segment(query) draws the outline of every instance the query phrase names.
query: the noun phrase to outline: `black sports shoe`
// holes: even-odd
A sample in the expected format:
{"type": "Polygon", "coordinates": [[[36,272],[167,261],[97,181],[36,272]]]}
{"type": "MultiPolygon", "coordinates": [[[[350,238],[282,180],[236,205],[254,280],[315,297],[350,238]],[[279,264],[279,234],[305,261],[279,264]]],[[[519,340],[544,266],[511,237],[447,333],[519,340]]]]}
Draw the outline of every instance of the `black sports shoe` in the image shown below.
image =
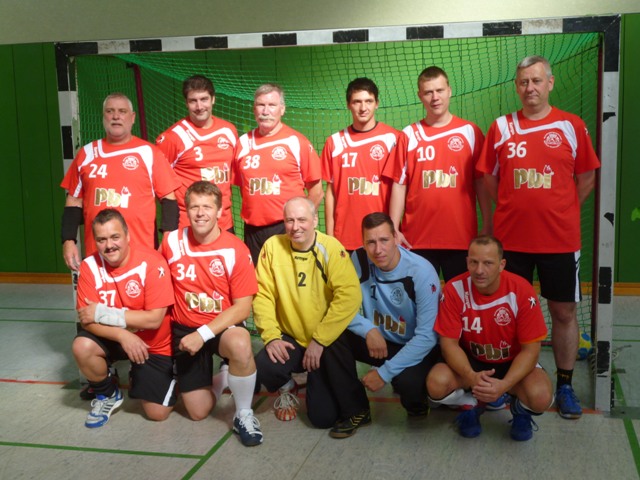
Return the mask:
{"type": "Polygon", "coordinates": [[[371,417],[370,410],[368,409],[347,419],[336,422],[328,434],[334,438],[346,438],[354,435],[359,427],[369,425],[371,422],[371,417]]]}
{"type": "Polygon", "coordinates": [[[407,413],[408,417],[423,417],[428,415],[430,411],[430,406],[426,405],[420,408],[408,409],[407,408],[407,413]]]}

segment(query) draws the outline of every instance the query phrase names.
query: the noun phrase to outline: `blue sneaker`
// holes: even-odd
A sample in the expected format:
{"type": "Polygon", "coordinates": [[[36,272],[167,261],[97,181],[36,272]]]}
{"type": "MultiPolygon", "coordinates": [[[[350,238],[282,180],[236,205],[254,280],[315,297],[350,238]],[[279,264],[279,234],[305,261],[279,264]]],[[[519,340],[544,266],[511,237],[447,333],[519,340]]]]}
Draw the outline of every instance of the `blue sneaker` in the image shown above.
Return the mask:
{"type": "Polygon", "coordinates": [[[102,395],[96,395],[91,404],[92,410],[88,415],[84,425],[88,428],[97,428],[105,425],[108,421],[111,415],[116,409],[120,407],[123,402],[123,395],[121,390],[117,386],[111,397],[106,397],[102,395]]]}
{"type": "Polygon", "coordinates": [[[263,442],[263,435],[260,429],[260,424],[257,418],[252,414],[248,414],[244,416],[235,416],[233,420],[233,431],[239,435],[241,441],[244,446],[257,446],[263,442]]]}
{"type": "Polygon", "coordinates": [[[510,402],[510,395],[507,393],[505,393],[500,397],[496,401],[487,403],[485,407],[487,411],[495,411],[499,410],[504,409],[506,405],[510,402]]]}
{"type": "Polygon", "coordinates": [[[517,413],[515,406],[516,402],[511,402],[510,410],[513,416],[512,420],[510,421],[511,425],[510,434],[511,438],[516,441],[526,441],[531,439],[533,435],[533,431],[538,431],[538,426],[533,420],[531,415],[527,413],[522,408],[518,409],[523,413],[517,413]]]}
{"type": "Polygon", "coordinates": [[[568,419],[579,419],[582,415],[582,410],[579,399],[577,397],[571,385],[565,384],[557,389],[555,395],[555,400],[559,415],[563,418],[568,419]]]}
{"type": "Polygon", "coordinates": [[[531,439],[533,435],[533,431],[537,431],[538,427],[530,414],[517,414],[513,413],[513,418],[510,422],[511,424],[510,435],[513,440],[520,441],[526,441],[531,439]]]}
{"type": "Polygon", "coordinates": [[[482,429],[479,418],[482,413],[482,410],[478,408],[474,408],[462,412],[455,418],[454,423],[457,427],[460,435],[466,438],[474,438],[480,435],[482,429]]]}

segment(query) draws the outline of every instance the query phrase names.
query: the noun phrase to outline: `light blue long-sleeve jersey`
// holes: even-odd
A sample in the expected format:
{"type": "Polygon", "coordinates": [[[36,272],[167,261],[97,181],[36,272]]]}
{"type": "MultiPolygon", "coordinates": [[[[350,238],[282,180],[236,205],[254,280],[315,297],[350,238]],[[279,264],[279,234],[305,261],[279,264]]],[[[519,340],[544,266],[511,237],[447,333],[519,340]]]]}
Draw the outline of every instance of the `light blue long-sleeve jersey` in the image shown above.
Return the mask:
{"type": "Polygon", "coordinates": [[[434,268],[427,260],[399,246],[401,256],[398,265],[391,271],[385,272],[376,267],[367,257],[364,248],[353,252],[352,259],[360,280],[363,298],[362,315],[358,313],[347,328],[364,339],[371,328],[378,328],[383,337],[387,340],[404,346],[394,357],[386,361],[378,370],[379,375],[387,383],[406,368],[418,364],[431,350],[437,344],[437,335],[434,331],[434,327],[440,295],[440,281],[434,268]]]}

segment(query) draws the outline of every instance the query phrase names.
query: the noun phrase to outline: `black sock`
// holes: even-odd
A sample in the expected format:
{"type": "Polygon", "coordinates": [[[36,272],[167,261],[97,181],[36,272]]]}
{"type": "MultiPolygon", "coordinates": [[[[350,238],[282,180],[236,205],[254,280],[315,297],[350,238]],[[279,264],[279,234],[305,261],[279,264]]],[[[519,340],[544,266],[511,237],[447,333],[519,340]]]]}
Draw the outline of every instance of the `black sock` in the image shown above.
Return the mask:
{"type": "Polygon", "coordinates": [[[564,385],[571,385],[572,381],[573,369],[571,370],[565,370],[557,368],[557,389],[558,389],[564,385]]]}
{"type": "Polygon", "coordinates": [[[93,389],[96,395],[101,395],[107,397],[112,396],[115,391],[116,386],[112,380],[110,373],[106,378],[101,381],[97,382],[90,382],[90,385],[93,389]]]}

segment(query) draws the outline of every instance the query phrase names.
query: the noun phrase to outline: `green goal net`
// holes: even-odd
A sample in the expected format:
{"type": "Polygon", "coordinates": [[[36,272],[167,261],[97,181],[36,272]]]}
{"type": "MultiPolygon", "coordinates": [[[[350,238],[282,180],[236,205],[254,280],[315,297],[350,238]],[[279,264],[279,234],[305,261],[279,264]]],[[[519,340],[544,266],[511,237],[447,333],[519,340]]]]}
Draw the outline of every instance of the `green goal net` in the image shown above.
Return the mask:
{"type": "MultiPolygon", "coordinates": [[[[380,89],[380,106],[377,119],[400,129],[424,116],[424,110],[416,95],[418,74],[427,66],[438,65],[448,72],[453,92],[450,109],[454,114],[476,122],[485,133],[494,118],[520,108],[513,81],[517,61],[528,55],[542,55],[550,60],[556,81],[551,96],[551,104],[581,116],[595,137],[598,113],[599,51],[600,39],[599,33],[581,33],[469,38],[246,49],[232,49],[163,53],[80,56],[76,58],[76,66],[81,142],[85,143],[103,136],[101,107],[105,96],[115,91],[125,92],[138,106],[138,121],[143,114],[148,141],[154,142],[155,137],[187,113],[181,91],[181,82],[192,74],[204,74],[213,80],[216,90],[215,115],[234,123],[240,135],[255,127],[252,109],[253,93],[261,83],[276,82],[284,88],[287,108],[283,121],[307,136],[320,152],[328,135],[352,123],[346,107],[345,90],[350,79],[363,76],[373,79],[380,89]]],[[[584,299],[579,308],[579,321],[583,330],[590,332],[594,229],[594,203],[591,197],[583,207],[582,220],[583,241],[581,271],[584,299]]],[[[239,216],[240,199],[236,189],[233,200],[234,221],[237,235],[243,236],[243,226],[239,216]]],[[[320,210],[320,228],[324,229],[324,213],[320,210]]],[[[141,136],[139,120],[133,132],[141,136]]]]}

